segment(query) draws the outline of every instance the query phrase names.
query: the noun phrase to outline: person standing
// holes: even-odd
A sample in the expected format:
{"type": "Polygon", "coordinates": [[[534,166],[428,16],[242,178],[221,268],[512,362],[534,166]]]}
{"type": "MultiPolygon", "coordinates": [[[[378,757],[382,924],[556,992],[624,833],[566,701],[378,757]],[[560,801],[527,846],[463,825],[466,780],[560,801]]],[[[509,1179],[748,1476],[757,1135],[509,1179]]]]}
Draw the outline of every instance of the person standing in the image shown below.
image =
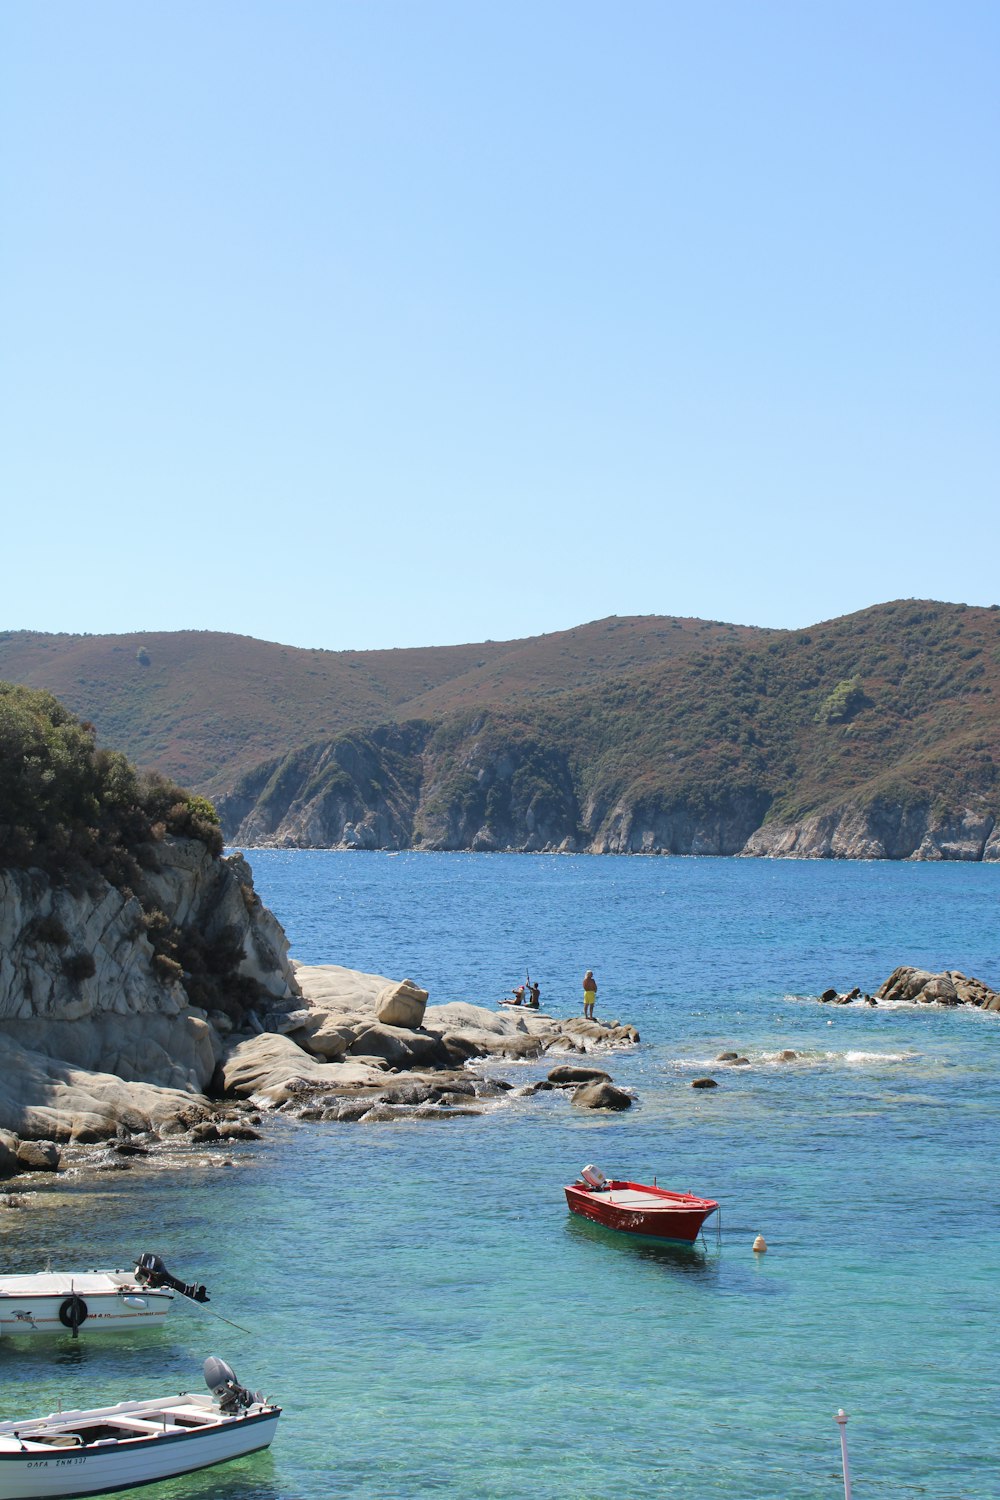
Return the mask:
{"type": "Polygon", "coordinates": [[[597,983],[594,977],[592,970],[588,969],[584,977],[583,982],[584,1017],[588,1019],[594,1019],[594,1009],[597,993],[597,983]]]}

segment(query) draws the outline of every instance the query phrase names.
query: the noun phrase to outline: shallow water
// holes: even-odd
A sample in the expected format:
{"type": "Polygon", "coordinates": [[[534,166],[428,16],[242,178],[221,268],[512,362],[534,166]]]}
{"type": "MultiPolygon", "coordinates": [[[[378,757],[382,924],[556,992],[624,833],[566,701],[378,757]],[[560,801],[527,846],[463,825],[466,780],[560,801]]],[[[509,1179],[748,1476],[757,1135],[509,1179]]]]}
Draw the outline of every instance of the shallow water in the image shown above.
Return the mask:
{"type": "MultiPolygon", "coordinates": [[[[323,1497],[601,1497],[649,1494],[718,1500],[842,1495],[835,1409],[845,1407],[856,1497],[927,1495],[992,1500],[1000,1493],[993,1373],[1000,1218],[993,1164],[1000,1016],[914,1007],[827,1008],[808,998],[828,986],[874,988],[898,962],[954,967],[1000,985],[997,936],[998,867],[462,855],[371,855],[270,851],[251,854],[258,888],[286,925],[295,957],[414,978],[443,999],[493,1004],[530,969],[557,1014],[579,1009],[582,971],[595,968],[599,1015],[637,1024],[643,1044],[611,1055],[614,1079],[638,1091],[640,1105],[624,1116],[586,1116],[559,1094],[506,1100],[477,1119],[349,1126],[274,1123],[264,1143],[221,1151],[209,1169],[136,1170],[40,1191],[29,1209],[0,1211],[6,1269],[123,1263],[140,1250],[158,1250],[177,1273],[210,1284],[210,1308],[176,1307],[164,1331],[0,1345],[4,1416],[197,1385],[203,1356],[216,1351],[287,1408],[271,1453],[140,1492],[152,1500],[319,1500],[323,1497]],[[623,1241],[567,1215],[561,1188],[585,1163],[717,1197],[722,1219],[695,1253],[623,1241]],[[729,1047],[750,1057],[750,1068],[726,1069],[713,1060],[729,1047]],[[690,1080],[711,1071],[720,1088],[693,1092],[690,1080]],[[771,1247],[762,1258],[749,1247],[759,1231],[771,1247]]],[[[552,1061],[499,1067],[515,1083],[540,1076],[552,1061]]]]}

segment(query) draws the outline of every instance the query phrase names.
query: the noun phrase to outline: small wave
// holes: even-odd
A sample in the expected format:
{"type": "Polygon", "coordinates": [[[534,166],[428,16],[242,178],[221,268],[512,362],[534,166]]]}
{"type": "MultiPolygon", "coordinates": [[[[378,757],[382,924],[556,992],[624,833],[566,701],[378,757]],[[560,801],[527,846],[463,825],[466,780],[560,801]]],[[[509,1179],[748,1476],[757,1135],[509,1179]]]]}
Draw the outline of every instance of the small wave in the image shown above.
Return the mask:
{"type": "Polygon", "coordinates": [[[793,1049],[783,1049],[779,1051],[761,1051],[749,1048],[738,1055],[748,1061],[739,1064],[733,1060],[722,1061],[718,1056],[694,1058],[689,1057],[673,1059],[672,1065],[679,1068],[695,1070],[717,1068],[739,1072],[746,1068],[747,1062],[756,1069],[763,1066],[790,1069],[800,1066],[840,1064],[855,1066],[876,1065],[911,1061],[920,1055],[914,1050],[899,1052],[884,1052],[860,1049],[814,1051],[793,1049]],[[787,1055],[794,1050],[794,1056],[787,1055]]]}
{"type": "Polygon", "coordinates": [[[843,1054],[829,1053],[825,1055],[832,1060],[842,1057],[843,1061],[852,1064],[859,1064],[893,1062],[905,1062],[916,1058],[919,1054],[914,1051],[895,1053],[890,1053],[860,1050],[847,1050],[843,1054]]]}

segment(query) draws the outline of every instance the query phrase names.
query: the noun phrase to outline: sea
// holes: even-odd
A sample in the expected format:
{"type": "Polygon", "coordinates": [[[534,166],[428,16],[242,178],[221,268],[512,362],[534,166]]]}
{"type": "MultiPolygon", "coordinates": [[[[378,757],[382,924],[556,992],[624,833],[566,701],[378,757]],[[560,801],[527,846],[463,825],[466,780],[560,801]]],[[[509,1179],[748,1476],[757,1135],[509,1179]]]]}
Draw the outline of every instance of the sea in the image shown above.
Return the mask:
{"type": "MultiPolygon", "coordinates": [[[[209,1306],[177,1305],[162,1330],[0,1341],[2,1417],[200,1387],[202,1359],[217,1353],[285,1410],[269,1452],[141,1491],[147,1500],[598,1500],[656,1496],[701,1500],[835,1500],[845,1493],[837,1410],[844,1411],[853,1496],[993,1500],[1000,1496],[998,1353],[1000,1014],[914,1005],[829,1006],[816,999],[826,988],[874,990],[898,964],[958,969],[1000,988],[1000,865],[248,850],[258,891],[285,926],[294,958],[416,980],[436,1003],[460,999],[492,1008],[530,972],[550,1014],[581,1013],[583,971],[595,970],[598,1018],[634,1024],[642,1041],[604,1053],[602,1064],[637,1100],[626,1114],[583,1112],[561,1091],[502,1096],[479,1116],[363,1125],[264,1120],[262,1140],[45,1182],[0,1213],[4,1270],[127,1265],[141,1251],[159,1252],[175,1275],[209,1285],[209,1306]],[[722,1205],[693,1251],[624,1240],[568,1214],[562,1189],[590,1162],[608,1173],[706,1194],[722,1205]],[[716,1061],[728,1049],[750,1059],[737,1069],[716,1061]]],[[[541,1078],[558,1058],[490,1066],[515,1086],[541,1078]]]]}

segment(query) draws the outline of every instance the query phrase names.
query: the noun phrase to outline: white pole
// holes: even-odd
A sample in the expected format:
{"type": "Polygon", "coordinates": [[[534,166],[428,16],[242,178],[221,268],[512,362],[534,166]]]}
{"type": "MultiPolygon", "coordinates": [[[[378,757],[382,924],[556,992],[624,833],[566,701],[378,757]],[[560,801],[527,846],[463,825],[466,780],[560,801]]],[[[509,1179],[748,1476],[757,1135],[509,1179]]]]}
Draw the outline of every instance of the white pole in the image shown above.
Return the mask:
{"type": "Polygon", "coordinates": [[[846,1425],[849,1418],[843,1409],[839,1409],[834,1418],[840,1429],[840,1438],[841,1444],[845,1500],[852,1500],[852,1492],[846,1440],[846,1425]]]}

